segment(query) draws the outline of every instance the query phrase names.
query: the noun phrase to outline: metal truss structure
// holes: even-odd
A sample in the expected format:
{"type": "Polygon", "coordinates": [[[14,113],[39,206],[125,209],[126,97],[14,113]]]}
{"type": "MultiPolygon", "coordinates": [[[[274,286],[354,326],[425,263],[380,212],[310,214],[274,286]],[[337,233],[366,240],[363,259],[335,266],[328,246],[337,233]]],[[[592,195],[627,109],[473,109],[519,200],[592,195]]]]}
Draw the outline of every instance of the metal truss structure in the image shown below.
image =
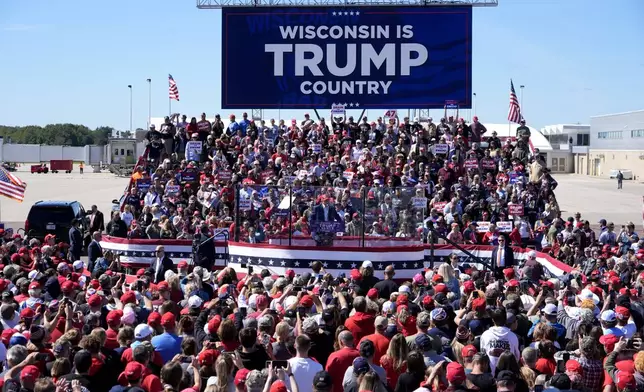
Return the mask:
{"type": "Polygon", "coordinates": [[[338,7],[383,6],[417,6],[421,7],[438,6],[461,6],[484,7],[494,7],[498,6],[498,0],[197,0],[196,3],[198,9],[220,9],[224,7],[338,7]]]}

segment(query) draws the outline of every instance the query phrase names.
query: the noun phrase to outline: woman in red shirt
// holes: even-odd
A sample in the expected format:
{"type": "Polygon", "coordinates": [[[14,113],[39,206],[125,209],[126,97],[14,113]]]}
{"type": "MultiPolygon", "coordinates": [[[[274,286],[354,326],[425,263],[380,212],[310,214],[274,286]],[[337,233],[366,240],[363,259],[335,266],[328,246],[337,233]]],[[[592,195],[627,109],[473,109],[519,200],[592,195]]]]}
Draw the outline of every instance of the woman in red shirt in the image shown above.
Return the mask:
{"type": "Polygon", "coordinates": [[[380,364],[386,371],[387,384],[392,390],[395,389],[399,375],[403,373],[407,370],[407,364],[406,360],[409,350],[404,335],[398,332],[391,340],[386,354],[380,358],[380,364]]]}

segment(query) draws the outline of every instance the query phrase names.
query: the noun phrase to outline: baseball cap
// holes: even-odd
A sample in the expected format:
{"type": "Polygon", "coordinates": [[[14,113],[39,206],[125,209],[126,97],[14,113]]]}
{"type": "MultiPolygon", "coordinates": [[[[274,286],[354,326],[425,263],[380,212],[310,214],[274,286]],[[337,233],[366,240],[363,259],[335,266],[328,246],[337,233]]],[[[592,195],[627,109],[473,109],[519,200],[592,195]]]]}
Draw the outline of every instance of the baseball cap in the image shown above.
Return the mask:
{"type": "MultiPolygon", "coordinates": [[[[623,390],[627,388],[634,390],[637,385],[633,374],[628,372],[618,371],[615,380],[616,385],[619,390],[623,390]]],[[[21,376],[22,378],[22,373],[21,376]]]]}
{"type": "Polygon", "coordinates": [[[583,369],[578,361],[573,359],[571,359],[566,362],[565,367],[567,372],[583,374],[583,369]]]}
{"type": "Polygon", "coordinates": [[[431,320],[436,321],[442,321],[446,319],[447,315],[444,309],[442,308],[437,308],[432,310],[430,314],[431,320]]]}
{"type": "Polygon", "coordinates": [[[313,381],[313,385],[316,389],[321,390],[330,389],[332,385],[332,379],[329,373],[325,371],[320,371],[315,374],[313,381]]]}
{"type": "Polygon", "coordinates": [[[558,310],[557,306],[555,304],[549,303],[551,304],[547,304],[543,309],[544,314],[548,315],[553,316],[557,314],[558,310]]]}
{"type": "Polygon", "coordinates": [[[279,380],[278,380],[274,382],[273,382],[270,388],[269,392],[288,392],[288,390],[286,386],[283,381],[279,380]]]}
{"type": "Polygon", "coordinates": [[[366,358],[360,357],[358,357],[354,359],[353,364],[353,373],[356,375],[360,375],[366,373],[370,370],[370,367],[368,362],[366,358]]]}
{"type": "Polygon", "coordinates": [[[35,313],[32,308],[27,307],[20,312],[20,317],[23,319],[32,319],[35,317],[35,313]]]}
{"type": "Polygon", "coordinates": [[[417,335],[414,341],[416,345],[420,350],[425,351],[430,351],[432,348],[432,344],[431,340],[427,334],[423,333],[417,335]]]}
{"type": "Polygon", "coordinates": [[[129,362],[125,368],[124,373],[125,377],[130,381],[137,380],[141,379],[142,376],[144,371],[144,366],[138,362],[134,361],[130,362],[129,362]]]}
{"type": "Polygon", "coordinates": [[[612,310],[608,309],[610,310],[605,310],[605,311],[601,313],[600,318],[601,321],[610,322],[612,322],[616,320],[616,313],[612,310]]]}
{"type": "Polygon", "coordinates": [[[616,306],[615,309],[615,314],[617,318],[618,319],[624,321],[624,320],[628,320],[630,317],[630,311],[628,308],[621,306],[616,306]]]}
{"type": "Polygon", "coordinates": [[[131,303],[136,303],[136,295],[133,291],[129,291],[125,293],[120,297],[120,300],[123,305],[125,305],[131,303]]]}
{"type": "Polygon", "coordinates": [[[446,374],[447,380],[452,384],[460,385],[464,382],[466,378],[465,371],[463,366],[457,362],[451,362],[447,365],[446,374]]]}
{"type": "Polygon", "coordinates": [[[161,319],[161,325],[165,328],[174,328],[174,327],[176,323],[176,319],[175,315],[171,312],[167,312],[165,313],[164,313],[161,319]]]}
{"type": "Polygon", "coordinates": [[[467,345],[463,347],[461,351],[461,354],[463,358],[473,357],[474,355],[478,353],[478,352],[475,346],[471,345],[467,345]]]}
{"type": "Polygon", "coordinates": [[[135,332],[135,339],[144,339],[148,337],[154,333],[153,329],[147,324],[141,324],[137,325],[134,332],[135,332]]]}
{"type": "Polygon", "coordinates": [[[244,384],[245,383],[249,373],[251,371],[245,368],[241,368],[243,369],[238,370],[236,374],[235,375],[234,382],[235,386],[240,386],[244,384]]]}
{"type": "Polygon", "coordinates": [[[40,374],[39,368],[33,365],[29,365],[24,367],[20,373],[20,380],[27,380],[33,382],[34,382],[39,378],[40,374]]]}
{"type": "Polygon", "coordinates": [[[157,327],[161,325],[161,316],[159,312],[153,311],[148,315],[147,322],[151,327],[157,327]]]}

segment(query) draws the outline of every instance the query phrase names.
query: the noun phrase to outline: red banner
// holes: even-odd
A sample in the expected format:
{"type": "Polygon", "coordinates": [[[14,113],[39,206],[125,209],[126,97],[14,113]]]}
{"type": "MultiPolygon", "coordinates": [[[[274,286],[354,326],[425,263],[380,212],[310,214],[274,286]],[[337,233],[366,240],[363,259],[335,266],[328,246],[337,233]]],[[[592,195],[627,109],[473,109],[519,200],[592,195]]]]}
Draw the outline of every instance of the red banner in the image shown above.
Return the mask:
{"type": "Polygon", "coordinates": [[[508,211],[509,215],[518,216],[523,216],[524,214],[524,206],[521,204],[508,204],[508,211]]]}
{"type": "Polygon", "coordinates": [[[470,158],[470,159],[465,160],[464,165],[465,168],[472,169],[478,169],[478,160],[474,158],[470,158]]]}

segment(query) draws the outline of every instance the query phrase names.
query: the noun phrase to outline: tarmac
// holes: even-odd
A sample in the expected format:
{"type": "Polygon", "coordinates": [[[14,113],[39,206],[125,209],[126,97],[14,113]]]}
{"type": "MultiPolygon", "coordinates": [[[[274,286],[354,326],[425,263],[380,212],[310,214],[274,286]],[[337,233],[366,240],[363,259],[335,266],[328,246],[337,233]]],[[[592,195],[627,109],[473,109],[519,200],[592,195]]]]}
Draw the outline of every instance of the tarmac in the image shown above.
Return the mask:
{"type": "MultiPolygon", "coordinates": [[[[22,203],[0,196],[0,221],[5,223],[5,227],[10,227],[16,230],[24,227],[24,222],[32,205],[38,200],[54,200],[79,201],[88,211],[94,203],[108,217],[112,207],[112,200],[117,199],[122,195],[128,183],[128,178],[118,177],[108,172],[98,173],[90,173],[86,165],[84,174],[80,174],[77,165],[71,174],[62,173],[32,174],[28,165],[24,164],[14,174],[27,183],[25,199],[22,203]]],[[[637,181],[624,181],[622,190],[618,190],[616,180],[568,174],[554,175],[559,184],[555,192],[561,208],[563,217],[573,216],[575,212],[580,212],[583,219],[589,220],[594,227],[601,218],[612,221],[619,227],[631,220],[639,228],[644,212],[644,184],[637,181]]]]}

